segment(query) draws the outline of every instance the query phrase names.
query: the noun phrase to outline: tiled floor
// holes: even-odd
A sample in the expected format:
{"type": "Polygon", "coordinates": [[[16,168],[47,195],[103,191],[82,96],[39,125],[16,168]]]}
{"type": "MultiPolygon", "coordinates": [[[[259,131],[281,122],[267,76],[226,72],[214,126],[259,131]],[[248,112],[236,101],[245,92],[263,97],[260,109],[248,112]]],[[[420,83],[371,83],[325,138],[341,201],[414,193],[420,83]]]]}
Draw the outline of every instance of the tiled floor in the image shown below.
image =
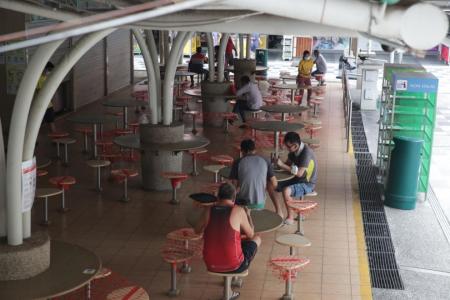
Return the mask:
{"type": "MultiPolygon", "coordinates": [[[[190,178],[184,182],[178,195],[181,200],[181,206],[169,205],[170,192],[148,192],[139,187],[139,178],[130,182],[130,203],[119,202],[122,186],[107,181],[107,171],[103,175],[104,191],[100,194],[94,191],[95,181],[95,171],[83,163],[90,155],[81,155],[82,137],[77,136],[79,142],[70,148],[71,163],[68,169],[54,162],[49,168],[49,176],[60,175],[71,175],[77,178],[77,183],[67,194],[72,211],[63,215],[56,212],[59,201],[50,200],[50,219],[54,222],[47,228],[51,237],[79,244],[92,250],[101,257],[103,264],[145,288],[152,299],[168,299],[165,293],[168,289],[170,280],[169,265],[163,262],[159,253],[168,232],[187,225],[185,218],[186,212],[193,206],[188,196],[191,192],[199,191],[204,184],[212,181],[212,174],[202,171],[199,177],[190,178]]],[[[300,299],[372,299],[361,225],[361,215],[354,187],[354,164],[352,156],[345,153],[344,127],[340,83],[328,83],[325,101],[319,113],[324,127],[318,134],[322,144],[316,151],[319,172],[317,189],[319,206],[305,221],[305,235],[313,242],[311,247],[301,250],[301,254],[310,258],[311,262],[300,274],[295,283],[294,294],[300,299]]],[[[275,244],[274,240],[277,235],[295,231],[295,226],[290,226],[262,236],[263,242],[241,289],[241,299],[277,299],[284,293],[284,283],[267,265],[271,256],[288,254],[288,248],[275,244]]],[[[220,299],[222,291],[220,279],[207,275],[201,259],[192,261],[193,273],[186,275],[178,274],[181,293],[178,299],[220,299]]],[[[238,140],[243,131],[235,128],[227,135],[220,129],[206,129],[199,132],[210,139],[209,154],[235,154],[230,142],[238,140]]],[[[39,141],[38,158],[53,157],[56,151],[43,134],[39,141]]],[[[37,201],[33,208],[33,226],[35,230],[46,229],[38,225],[42,215],[42,202],[37,201]]],[[[94,104],[78,112],[91,111],[107,111],[99,104],[94,104]]],[[[188,173],[191,169],[191,158],[185,154],[183,168],[188,173]]],[[[74,125],[61,120],[57,125],[73,132],[74,125]]],[[[38,187],[48,186],[48,176],[38,179],[38,187]]],[[[130,91],[126,90],[113,97],[127,97],[130,91]]],[[[186,118],[185,123],[191,125],[190,118],[186,118]]],[[[268,156],[268,150],[260,152],[268,156]]],[[[266,206],[272,208],[269,199],[266,206]]]]}

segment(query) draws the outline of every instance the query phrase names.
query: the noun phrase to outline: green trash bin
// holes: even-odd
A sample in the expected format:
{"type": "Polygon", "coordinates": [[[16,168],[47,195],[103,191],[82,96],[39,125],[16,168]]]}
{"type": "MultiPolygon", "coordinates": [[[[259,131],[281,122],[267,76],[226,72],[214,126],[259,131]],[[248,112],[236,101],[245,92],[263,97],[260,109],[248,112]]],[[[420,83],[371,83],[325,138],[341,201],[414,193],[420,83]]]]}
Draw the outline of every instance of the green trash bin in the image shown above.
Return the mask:
{"type": "MultiPolygon", "coordinates": [[[[268,65],[268,50],[266,49],[256,49],[255,54],[256,65],[258,66],[262,66],[267,67],[268,65]]],[[[264,75],[267,75],[267,70],[263,71],[258,74],[264,75]]]]}
{"type": "Polygon", "coordinates": [[[391,207],[406,210],[411,210],[415,208],[416,204],[418,183],[421,160],[421,152],[423,140],[417,138],[407,137],[394,137],[393,139],[395,147],[392,151],[388,177],[387,186],[385,193],[385,200],[384,204],[391,207]]]}

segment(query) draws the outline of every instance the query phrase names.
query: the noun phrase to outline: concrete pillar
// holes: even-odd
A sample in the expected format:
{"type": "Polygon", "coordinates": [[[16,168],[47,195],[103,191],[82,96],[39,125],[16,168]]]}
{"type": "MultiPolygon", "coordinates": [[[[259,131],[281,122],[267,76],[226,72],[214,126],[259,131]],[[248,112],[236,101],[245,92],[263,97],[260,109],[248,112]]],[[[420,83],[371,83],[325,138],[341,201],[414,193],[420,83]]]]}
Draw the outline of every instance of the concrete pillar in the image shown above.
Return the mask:
{"type": "Polygon", "coordinates": [[[6,175],[6,159],[4,149],[5,149],[4,144],[2,125],[0,117],[0,238],[6,236],[6,181],[5,183],[6,175]]]}
{"type": "Polygon", "coordinates": [[[402,64],[403,56],[403,51],[399,51],[398,54],[398,63],[401,64],[402,64]]]}
{"type": "Polygon", "coordinates": [[[159,54],[160,60],[159,58],[160,65],[164,65],[165,63],[165,57],[164,52],[165,54],[164,47],[164,37],[165,31],[161,31],[163,30],[159,31],[159,41],[158,39],[159,54]]]}
{"type": "Polygon", "coordinates": [[[395,50],[390,52],[389,61],[390,63],[394,63],[395,61],[395,50]]]}
{"type": "Polygon", "coordinates": [[[164,45],[164,58],[165,64],[167,64],[169,57],[171,49],[171,45],[173,42],[174,41],[170,41],[170,36],[169,38],[170,31],[164,31],[163,41],[164,45]]]}
{"type": "Polygon", "coordinates": [[[226,95],[231,95],[231,87],[232,83],[228,82],[215,82],[203,81],[201,85],[202,97],[203,127],[219,127],[223,126],[223,117],[220,115],[223,113],[229,111],[228,106],[226,95]]]}
{"type": "MultiPolygon", "coordinates": [[[[182,172],[182,161],[183,151],[176,152],[163,150],[147,150],[144,148],[141,152],[142,181],[144,189],[161,191],[171,189],[170,180],[161,177],[162,172],[182,172]]],[[[140,124],[140,133],[141,145],[145,145],[145,143],[160,144],[175,143],[181,141],[184,135],[184,124],[180,123],[174,123],[170,125],[162,125],[140,124]]]]}
{"type": "Polygon", "coordinates": [[[237,90],[241,87],[240,81],[241,77],[245,75],[249,76],[252,81],[255,79],[256,64],[256,60],[252,59],[235,59],[234,62],[234,80],[237,90]]]}

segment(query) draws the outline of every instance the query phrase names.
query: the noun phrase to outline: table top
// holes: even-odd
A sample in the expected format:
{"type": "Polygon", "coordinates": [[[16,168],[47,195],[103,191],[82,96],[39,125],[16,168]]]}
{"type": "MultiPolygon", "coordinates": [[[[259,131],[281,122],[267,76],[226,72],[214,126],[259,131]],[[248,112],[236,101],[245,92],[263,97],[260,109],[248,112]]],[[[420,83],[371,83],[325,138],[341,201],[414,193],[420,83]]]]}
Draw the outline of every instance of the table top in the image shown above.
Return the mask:
{"type": "Polygon", "coordinates": [[[37,169],[45,168],[51,165],[52,161],[50,159],[40,160],[42,159],[37,159],[37,169]]]}
{"type": "Polygon", "coordinates": [[[116,117],[111,115],[97,114],[81,114],[79,115],[73,116],[68,118],[69,121],[76,123],[92,124],[113,123],[117,121],[116,117]]]}
{"type": "Polygon", "coordinates": [[[201,148],[207,146],[210,142],[209,140],[203,137],[198,136],[194,136],[190,134],[184,134],[184,137],[182,141],[174,143],[161,144],[155,143],[141,143],[139,135],[126,135],[117,137],[113,140],[115,144],[128,148],[152,151],[162,150],[163,151],[183,151],[192,149],[201,148]]]}
{"type": "Polygon", "coordinates": [[[255,233],[262,233],[274,231],[278,229],[278,228],[282,226],[283,220],[281,216],[274,212],[266,209],[260,210],[251,210],[250,214],[253,221],[255,233]]]}
{"type": "MultiPolygon", "coordinates": [[[[202,97],[202,92],[200,88],[194,88],[192,89],[188,89],[184,90],[184,94],[189,96],[196,97],[202,97]]],[[[236,95],[232,94],[228,95],[224,95],[222,96],[226,99],[235,99],[236,97],[236,95]]]]}
{"type": "Polygon", "coordinates": [[[304,125],[300,123],[290,123],[282,121],[258,121],[250,123],[250,127],[256,130],[265,131],[281,132],[296,131],[301,129],[305,126],[304,125]]]}
{"type": "Polygon", "coordinates": [[[57,195],[62,194],[63,190],[62,189],[52,188],[37,188],[35,193],[35,197],[38,198],[42,198],[49,197],[57,195]]]}
{"type": "Polygon", "coordinates": [[[295,80],[297,79],[297,75],[296,75],[284,74],[286,75],[281,75],[280,78],[286,80],[295,80]]]}
{"type": "Polygon", "coordinates": [[[188,76],[193,76],[197,74],[197,73],[186,71],[176,71],[175,76],[179,77],[188,76]]]}
{"type": "Polygon", "coordinates": [[[107,100],[102,102],[102,105],[112,107],[128,107],[143,106],[147,106],[149,102],[145,101],[141,101],[133,99],[115,99],[113,100],[107,100]]]}
{"type": "MultiPolygon", "coordinates": [[[[265,209],[260,210],[251,210],[251,215],[254,226],[255,233],[261,233],[270,232],[276,230],[282,226],[283,220],[278,214],[272,211],[265,209]]],[[[186,216],[186,222],[193,227],[196,225],[202,214],[203,210],[193,206],[186,216]]]]}
{"type": "Polygon", "coordinates": [[[309,108],[305,106],[296,105],[288,104],[276,104],[272,105],[267,105],[261,106],[261,110],[272,113],[298,113],[300,112],[309,110],[309,108]]]}
{"type": "Polygon", "coordinates": [[[305,237],[299,234],[291,233],[287,234],[281,235],[276,238],[276,242],[282,245],[296,247],[296,248],[303,247],[307,247],[311,246],[311,241],[305,237]]]}
{"type": "Polygon", "coordinates": [[[98,272],[101,268],[101,262],[95,253],[88,250],[77,245],[55,240],[51,240],[51,259],[50,266],[47,270],[36,276],[31,278],[22,280],[0,281],[0,299],[7,299],[11,300],[18,299],[47,299],[66,294],[79,288],[87,284],[98,272]]]}
{"type": "Polygon", "coordinates": [[[216,202],[217,200],[216,196],[213,195],[208,193],[195,193],[188,196],[195,201],[196,201],[203,204],[208,204],[216,202]]]}
{"type": "MultiPolygon", "coordinates": [[[[285,181],[293,178],[295,176],[284,170],[274,170],[275,176],[277,179],[277,181],[285,181]]],[[[219,171],[219,175],[224,178],[228,179],[230,178],[231,168],[232,167],[224,167],[219,171]]]]}
{"type": "Polygon", "coordinates": [[[289,83],[287,84],[282,84],[274,85],[273,88],[282,89],[289,89],[293,90],[302,89],[312,89],[312,86],[300,85],[295,84],[297,83],[289,83]]]}
{"type": "MultiPolygon", "coordinates": [[[[264,71],[269,69],[267,68],[269,67],[262,66],[256,66],[256,67],[255,71],[258,72],[264,71]]],[[[228,71],[234,72],[234,66],[229,66],[225,69],[228,71]]]]}
{"type": "Polygon", "coordinates": [[[200,88],[197,88],[193,89],[188,89],[184,90],[184,94],[188,95],[189,96],[197,97],[201,97],[201,90],[200,88]]]}

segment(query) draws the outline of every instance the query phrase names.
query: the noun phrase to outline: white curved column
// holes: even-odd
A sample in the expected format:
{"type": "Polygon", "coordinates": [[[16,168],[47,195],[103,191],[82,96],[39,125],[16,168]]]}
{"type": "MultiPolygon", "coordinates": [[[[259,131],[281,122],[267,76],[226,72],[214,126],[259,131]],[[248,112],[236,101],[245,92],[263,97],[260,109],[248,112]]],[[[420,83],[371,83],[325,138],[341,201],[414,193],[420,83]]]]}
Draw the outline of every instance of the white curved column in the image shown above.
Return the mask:
{"type": "Polygon", "coordinates": [[[146,36],[146,40],[148,49],[149,49],[151,58],[153,63],[155,75],[157,94],[157,118],[158,122],[161,122],[161,83],[160,68],[160,64],[158,60],[158,53],[157,48],[152,30],[146,30],[145,32],[146,36]]]}
{"type": "MultiPolygon", "coordinates": [[[[163,39],[164,59],[165,65],[167,65],[169,59],[171,48],[170,38],[169,37],[170,31],[164,31],[163,39]]],[[[173,45],[173,40],[172,43],[173,45]]]]}
{"type": "Polygon", "coordinates": [[[132,27],[132,31],[139,46],[143,55],[145,65],[148,79],[148,85],[147,83],[148,91],[148,97],[149,105],[151,112],[151,124],[157,124],[158,119],[157,116],[157,93],[154,63],[151,58],[150,53],[144,38],[142,34],[139,29],[133,28],[132,27]]]}
{"type": "Polygon", "coordinates": [[[3,133],[1,118],[0,119],[0,238],[6,236],[6,181],[5,183],[6,177],[6,158],[4,150],[4,146],[3,133]]]}
{"type": "MultiPolygon", "coordinates": [[[[21,170],[22,156],[24,149],[24,142],[27,123],[27,118],[38,81],[46,64],[54,52],[61,44],[64,40],[61,40],[42,45],[38,48],[27,67],[17,92],[11,119],[10,130],[8,141],[8,153],[6,169],[6,216],[8,245],[18,245],[22,244],[24,235],[23,232],[22,215],[21,182],[21,170]]],[[[30,157],[25,160],[32,159],[33,152],[30,157]]],[[[47,107],[48,103],[44,108],[44,113],[47,107]]],[[[40,123],[36,126],[39,130],[40,123]]],[[[30,236],[28,230],[26,236],[30,236]]]]}
{"type": "Polygon", "coordinates": [[[244,39],[243,34],[239,34],[239,58],[242,59],[244,58],[244,39]]]}
{"type": "Polygon", "coordinates": [[[213,82],[215,78],[215,71],[214,64],[215,60],[214,47],[214,42],[213,37],[211,32],[207,32],[209,33],[206,33],[208,48],[208,59],[209,73],[208,80],[209,82],[213,82]]]}
{"type": "Polygon", "coordinates": [[[249,59],[251,58],[251,34],[247,34],[246,37],[246,58],[249,59]]]}
{"type": "Polygon", "coordinates": [[[181,49],[184,45],[183,42],[188,32],[178,32],[171,49],[169,58],[166,62],[165,69],[163,87],[163,92],[162,109],[163,117],[162,121],[164,125],[170,125],[172,122],[173,96],[174,80],[175,73],[178,60],[181,49]]]}
{"type": "Polygon", "coordinates": [[[28,118],[25,140],[24,155],[24,160],[28,159],[33,156],[35,142],[38,135],[39,128],[43,118],[46,109],[58,87],[67,74],[83,55],[97,43],[117,29],[108,29],[101,31],[92,33],[79,40],[76,44],[62,59],[49,76],[39,94],[34,101],[28,118]]]}
{"type": "Polygon", "coordinates": [[[222,33],[222,36],[220,42],[218,57],[218,82],[224,82],[224,76],[225,58],[225,51],[227,43],[229,37],[229,33],[222,33]]]}

